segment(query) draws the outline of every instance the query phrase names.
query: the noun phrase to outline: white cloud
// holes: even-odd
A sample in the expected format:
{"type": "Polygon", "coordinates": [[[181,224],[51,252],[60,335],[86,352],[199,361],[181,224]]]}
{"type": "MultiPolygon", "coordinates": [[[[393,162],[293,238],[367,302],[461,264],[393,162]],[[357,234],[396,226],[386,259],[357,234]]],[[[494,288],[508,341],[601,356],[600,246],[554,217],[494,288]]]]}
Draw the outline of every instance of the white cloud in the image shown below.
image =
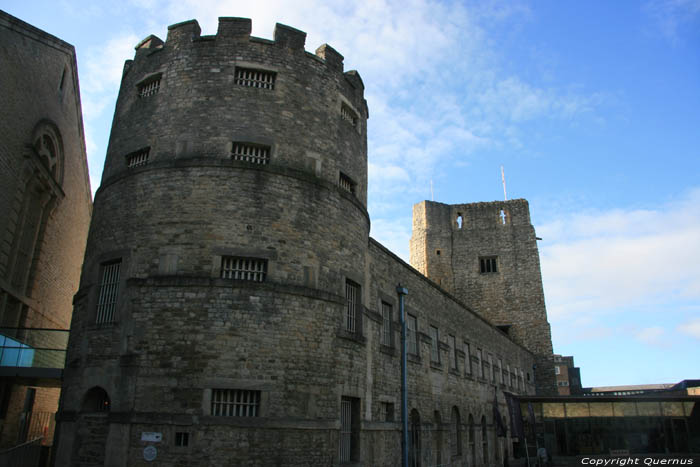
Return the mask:
{"type": "Polygon", "coordinates": [[[678,331],[685,334],[697,339],[700,339],[700,318],[696,318],[679,325],[677,328],[678,331]]]}
{"type": "Polygon", "coordinates": [[[671,202],[657,209],[629,211],[618,210],[583,214],[575,214],[538,228],[539,235],[545,239],[540,245],[543,277],[547,294],[549,314],[555,319],[563,319],[567,316],[586,310],[593,313],[616,308],[668,304],[675,300],[694,300],[700,298],[700,190],[694,190],[685,198],[671,202]]]}
{"type": "Polygon", "coordinates": [[[663,338],[665,338],[665,332],[664,328],[657,326],[649,327],[642,329],[635,333],[635,338],[646,344],[653,345],[661,345],[663,346],[667,344],[667,341],[663,338]]]}
{"type": "Polygon", "coordinates": [[[411,218],[395,219],[386,220],[385,218],[372,219],[370,235],[393,253],[400,257],[408,263],[409,261],[409,244],[411,235],[411,231],[410,227],[405,227],[411,225],[411,218]]]}
{"type": "Polygon", "coordinates": [[[700,0],[653,0],[647,2],[644,6],[644,11],[653,18],[662,34],[673,44],[680,42],[680,29],[700,16],[700,0]]]}

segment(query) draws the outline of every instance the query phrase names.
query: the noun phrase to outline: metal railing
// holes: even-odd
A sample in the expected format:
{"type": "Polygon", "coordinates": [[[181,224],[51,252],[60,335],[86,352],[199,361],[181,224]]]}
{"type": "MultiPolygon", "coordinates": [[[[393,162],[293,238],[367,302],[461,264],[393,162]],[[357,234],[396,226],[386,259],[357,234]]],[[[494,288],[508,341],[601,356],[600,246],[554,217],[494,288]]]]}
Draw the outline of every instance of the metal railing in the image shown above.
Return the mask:
{"type": "Polygon", "coordinates": [[[0,452],[0,465],[7,467],[35,467],[39,465],[41,459],[42,445],[42,438],[37,438],[4,451],[0,452]]]}
{"type": "Polygon", "coordinates": [[[0,328],[0,366],[9,367],[40,368],[64,368],[66,352],[69,334],[68,330],[36,328],[0,328]]]}

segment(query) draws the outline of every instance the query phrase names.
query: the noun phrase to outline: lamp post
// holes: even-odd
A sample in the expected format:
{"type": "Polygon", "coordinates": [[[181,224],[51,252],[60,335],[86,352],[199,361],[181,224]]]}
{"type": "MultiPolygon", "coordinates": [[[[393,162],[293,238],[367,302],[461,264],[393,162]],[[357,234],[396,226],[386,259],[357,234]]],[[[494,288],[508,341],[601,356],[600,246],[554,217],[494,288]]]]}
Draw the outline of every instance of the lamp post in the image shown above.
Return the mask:
{"type": "Polygon", "coordinates": [[[406,333],[406,326],[404,304],[404,297],[408,294],[408,290],[399,284],[396,289],[399,300],[400,321],[401,327],[401,393],[402,415],[402,467],[408,467],[408,425],[407,402],[407,369],[406,354],[407,350],[406,333]]]}

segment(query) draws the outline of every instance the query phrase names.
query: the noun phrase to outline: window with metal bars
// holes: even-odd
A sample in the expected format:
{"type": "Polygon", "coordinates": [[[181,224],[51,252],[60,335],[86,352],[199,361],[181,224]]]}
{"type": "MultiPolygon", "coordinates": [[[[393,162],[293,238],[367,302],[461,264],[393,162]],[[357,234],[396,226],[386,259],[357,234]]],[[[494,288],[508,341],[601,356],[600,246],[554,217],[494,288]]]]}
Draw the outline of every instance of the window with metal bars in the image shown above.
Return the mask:
{"type": "Polygon", "coordinates": [[[350,280],[346,280],[346,300],[347,304],[346,309],[345,330],[349,332],[354,333],[358,331],[358,322],[360,307],[359,308],[360,292],[360,286],[350,280]]]}
{"type": "Polygon", "coordinates": [[[233,142],[231,153],[231,159],[235,160],[264,165],[269,163],[270,155],[270,147],[268,146],[242,142],[233,142]]]}
{"type": "Polygon", "coordinates": [[[350,123],[353,127],[357,127],[358,119],[357,114],[347,105],[343,103],[341,106],[341,110],[340,114],[342,119],[350,123]]]}
{"type": "Polygon", "coordinates": [[[406,332],[407,352],[411,354],[418,355],[417,334],[417,319],[415,316],[408,314],[406,321],[406,332]]]}
{"type": "Polygon", "coordinates": [[[161,80],[160,77],[157,78],[143,83],[138,86],[138,94],[140,98],[148,97],[157,94],[159,90],[161,80]]]}
{"type": "Polygon", "coordinates": [[[126,157],[127,162],[127,166],[130,168],[146,165],[148,162],[150,150],[150,147],[144,148],[129,154],[126,157]]]}
{"type": "Polygon", "coordinates": [[[355,194],[356,190],[356,183],[348,176],[340,171],[339,178],[339,186],[346,191],[355,194]]]}
{"type": "Polygon", "coordinates": [[[180,447],[187,447],[189,444],[189,432],[175,432],[175,446],[180,447]]]}
{"type": "Polygon", "coordinates": [[[111,262],[102,264],[101,268],[102,272],[100,283],[96,319],[97,324],[111,323],[116,321],[116,306],[118,298],[118,294],[120,275],[121,259],[111,262]]]}
{"type": "Polygon", "coordinates": [[[221,265],[221,278],[226,279],[231,279],[244,281],[265,282],[267,271],[267,259],[226,256],[223,255],[221,265]]]}
{"type": "Polygon", "coordinates": [[[276,77],[276,73],[271,71],[247,68],[236,67],[235,78],[235,84],[250,87],[273,90],[274,88],[276,77]]]}
{"type": "Polygon", "coordinates": [[[497,257],[480,257],[480,271],[482,274],[491,273],[497,273],[497,257]]]}
{"type": "Polygon", "coordinates": [[[450,363],[450,368],[456,371],[458,370],[458,364],[456,352],[456,338],[452,335],[448,335],[448,344],[450,348],[449,350],[450,354],[449,353],[450,363]]]}
{"type": "Polygon", "coordinates": [[[360,403],[360,399],[351,397],[342,397],[341,400],[339,452],[340,462],[343,463],[359,460],[359,451],[360,403]]]}
{"type": "Polygon", "coordinates": [[[216,416],[255,417],[259,416],[260,404],[260,391],[256,390],[226,389],[213,389],[211,400],[211,415],[216,416]]]}
{"type": "Polygon", "coordinates": [[[431,361],[436,363],[440,363],[439,352],[439,334],[438,329],[434,326],[430,326],[431,348],[431,361]]]}
{"type": "Polygon", "coordinates": [[[382,302],[382,317],[381,340],[381,344],[387,346],[392,346],[392,306],[386,302],[382,302]]]}
{"type": "Polygon", "coordinates": [[[470,351],[470,344],[465,342],[464,344],[465,360],[465,372],[468,376],[472,374],[472,365],[470,351]]]}

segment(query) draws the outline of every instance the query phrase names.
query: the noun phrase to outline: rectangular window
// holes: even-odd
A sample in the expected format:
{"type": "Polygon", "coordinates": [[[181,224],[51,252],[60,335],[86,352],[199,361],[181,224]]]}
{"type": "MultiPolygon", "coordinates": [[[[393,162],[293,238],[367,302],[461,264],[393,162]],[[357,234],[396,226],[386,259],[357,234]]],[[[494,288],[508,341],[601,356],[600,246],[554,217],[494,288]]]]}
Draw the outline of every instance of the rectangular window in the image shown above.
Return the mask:
{"type": "Polygon", "coordinates": [[[418,355],[417,336],[417,320],[415,316],[408,314],[406,322],[406,331],[407,353],[418,355]]]}
{"type": "Polygon", "coordinates": [[[499,365],[497,369],[499,381],[502,384],[506,383],[503,374],[504,370],[502,359],[498,358],[498,363],[499,365]]]}
{"type": "Polygon", "coordinates": [[[472,373],[472,365],[470,351],[470,344],[465,342],[464,344],[465,360],[465,370],[466,374],[471,375],[472,373]]]}
{"type": "Polygon", "coordinates": [[[339,186],[344,190],[354,195],[356,191],[356,183],[348,176],[340,171],[339,178],[339,186]]]}
{"type": "Polygon", "coordinates": [[[146,147],[127,155],[126,157],[127,163],[128,168],[132,168],[142,166],[147,164],[149,159],[150,147],[146,147]]]}
{"type": "Polygon", "coordinates": [[[250,87],[273,90],[275,85],[276,73],[271,71],[236,67],[235,78],[235,84],[250,87]]]}
{"type": "Polygon", "coordinates": [[[359,285],[347,279],[346,284],[346,300],[347,304],[346,311],[345,330],[354,333],[357,331],[357,322],[359,307],[360,289],[359,285]]]}
{"type": "Polygon", "coordinates": [[[189,432],[175,432],[175,446],[180,447],[187,447],[189,444],[189,432]]]}
{"type": "Polygon", "coordinates": [[[381,339],[381,344],[387,346],[392,346],[392,306],[385,302],[381,302],[382,310],[382,316],[381,339]]]}
{"type": "Polygon", "coordinates": [[[354,127],[356,127],[358,123],[358,118],[356,113],[347,105],[343,103],[341,106],[341,115],[342,119],[350,123],[354,127]]]}
{"type": "Polygon", "coordinates": [[[382,420],[386,422],[393,422],[394,420],[394,404],[389,402],[381,402],[382,420]]]}
{"type": "Polygon", "coordinates": [[[340,454],[340,463],[354,461],[359,459],[360,448],[359,444],[360,412],[360,401],[358,398],[346,397],[341,397],[340,432],[340,444],[339,448],[340,454]]]}
{"type": "Polygon", "coordinates": [[[434,326],[430,326],[431,348],[431,361],[436,363],[440,363],[439,350],[439,336],[438,329],[434,326]]]}
{"type": "Polygon", "coordinates": [[[568,381],[560,381],[556,383],[558,384],[558,386],[566,387],[570,385],[569,384],[568,381]]]}
{"type": "Polygon", "coordinates": [[[450,354],[450,368],[458,371],[458,367],[456,355],[456,338],[452,335],[448,335],[448,344],[450,348],[449,350],[450,354]]]}
{"type": "Polygon", "coordinates": [[[157,94],[159,90],[161,79],[159,76],[157,79],[153,79],[143,83],[138,86],[138,96],[141,98],[148,97],[157,94]]]}
{"type": "Polygon", "coordinates": [[[264,165],[269,163],[270,155],[270,146],[261,145],[242,142],[232,142],[231,159],[256,164],[264,165]]]}
{"type": "Polygon", "coordinates": [[[560,375],[561,371],[559,366],[557,365],[555,366],[554,367],[555,375],[560,375]]]}
{"type": "Polygon", "coordinates": [[[102,275],[100,283],[96,320],[97,324],[111,323],[115,321],[115,313],[118,295],[120,275],[121,259],[108,263],[102,264],[102,275]]]}
{"type": "Polygon", "coordinates": [[[226,279],[231,279],[245,281],[263,282],[266,278],[267,266],[267,259],[223,256],[221,264],[221,278],[226,279]]]}
{"type": "Polygon", "coordinates": [[[497,257],[480,257],[480,271],[482,274],[491,273],[497,273],[497,257]]]}
{"type": "Polygon", "coordinates": [[[211,401],[211,415],[216,416],[256,417],[259,416],[260,400],[260,391],[254,390],[226,389],[213,389],[211,401]]]}
{"type": "Polygon", "coordinates": [[[479,376],[482,378],[486,377],[485,376],[485,362],[483,358],[483,353],[481,349],[477,349],[477,365],[479,372],[479,376]]]}
{"type": "Polygon", "coordinates": [[[491,380],[494,384],[496,381],[496,368],[493,356],[490,353],[488,356],[488,361],[491,368],[491,380]]]}

